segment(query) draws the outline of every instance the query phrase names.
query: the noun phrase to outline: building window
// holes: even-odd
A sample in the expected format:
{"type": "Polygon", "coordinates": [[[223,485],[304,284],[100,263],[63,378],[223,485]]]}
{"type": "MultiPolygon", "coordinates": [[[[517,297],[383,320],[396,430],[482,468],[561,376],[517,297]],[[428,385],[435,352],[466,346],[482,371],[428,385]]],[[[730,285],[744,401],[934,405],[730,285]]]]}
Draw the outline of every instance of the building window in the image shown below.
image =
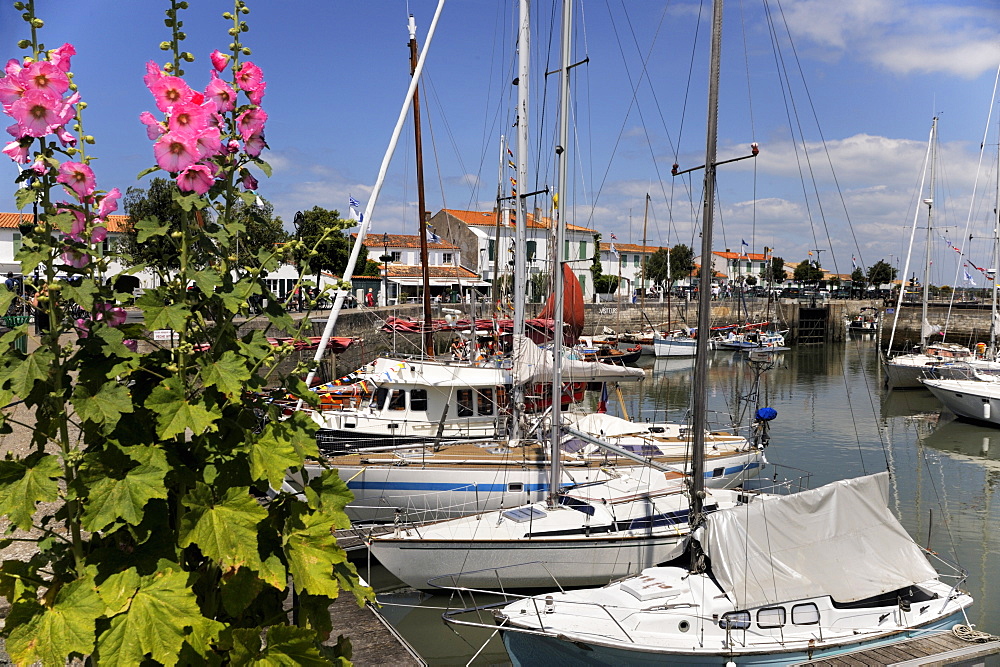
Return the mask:
{"type": "Polygon", "coordinates": [[[390,251],[391,261],[398,263],[402,261],[402,251],[390,251]]]}
{"type": "Polygon", "coordinates": [[[537,250],[537,241],[528,240],[526,245],[527,247],[527,258],[530,262],[535,259],[537,250]]]}
{"type": "Polygon", "coordinates": [[[579,243],[579,259],[584,259],[588,256],[587,253],[587,242],[582,239],[579,243]]]}
{"type": "Polygon", "coordinates": [[[22,235],[18,232],[13,232],[13,246],[14,258],[20,250],[22,245],[22,235]]]}
{"type": "Polygon", "coordinates": [[[443,253],[443,261],[442,259],[443,264],[449,265],[452,264],[453,253],[443,253]]]}
{"type": "Polygon", "coordinates": [[[565,240],[564,242],[563,255],[562,259],[565,260],[569,260],[569,250],[570,246],[569,244],[569,240],[565,240]]]}
{"type": "Polygon", "coordinates": [[[633,266],[635,267],[639,267],[640,265],[640,255],[634,255],[633,262],[633,266]]]}
{"type": "Polygon", "coordinates": [[[496,257],[495,258],[496,252],[496,246],[495,241],[491,239],[488,242],[488,259],[491,261],[495,261],[496,257]]]}
{"type": "Polygon", "coordinates": [[[581,293],[586,293],[586,275],[579,275],[578,278],[581,288],[581,293]]]}

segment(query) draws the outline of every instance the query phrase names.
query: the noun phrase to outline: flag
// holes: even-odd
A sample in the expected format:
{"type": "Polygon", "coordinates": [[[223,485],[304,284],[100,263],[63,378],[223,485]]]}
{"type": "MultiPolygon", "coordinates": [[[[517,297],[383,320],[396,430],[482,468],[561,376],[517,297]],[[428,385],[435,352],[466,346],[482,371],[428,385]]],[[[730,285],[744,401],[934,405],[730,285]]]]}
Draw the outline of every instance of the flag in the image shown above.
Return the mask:
{"type": "MultiPolygon", "coordinates": [[[[616,257],[614,258],[620,259],[620,254],[618,250],[616,248],[613,241],[611,241],[610,246],[610,252],[616,257]]],[[[614,236],[613,234],[612,237],[614,236]]]]}
{"type": "Polygon", "coordinates": [[[963,270],[964,274],[965,281],[969,284],[973,285],[974,286],[977,284],[967,270],[963,270]]]}
{"type": "Polygon", "coordinates": [[[516,187],[517,183],[516,179],[512,177],[510,177],[510,180],[512,187],[516,187]]]}
{"type": "Polygon", "coordinates": [[[512,158],[514,157],[514,155],[512,151],[508,146],[506,149],[508,155],[512,158]]]}
{"type": "Polygon", "coordinates": [[[853,254],[852,256],[852,260],[853,268],[856,269],[857,269],[857,263],[856,258],[853,254]]]}
{"type": "Polygon", "coordinates": [[[598,404],[597,413],[607,413],[607,407],[608,397],[607,382],[602,383],[601,396],[598,404]]]}
{"type": "Polygon", "coordinates": [[[611,234],[610,232],[610,239],[613,240],[617,240],[617,236],[612,232],[611,234]]]}
{"type": "Polygon", "coordinates": [[[744,240],[746,239],[741,239],[741,245],[744,247],[748,247],[749,249],[749,244],[744,240]]]}
{"type": "Polygon", "coordinates": [[[508,166],[513,169],[516,169],[516,166],[514,162],[510,160],[508,160],[508,166]]]}
{"type": "Polygon", "coordinates": [[[426,231],[428,242],[433,243],[441,243],[442,241],[441,237],[428,228],[426,231]]]}
{"type": "Polygon", "coordinates": [[[352,219],[356,219],[360,222],[363,221],[363,215],[360,211],[360,202],[352,196],[349,196],[349,202],[350,216],[352,219]]]}

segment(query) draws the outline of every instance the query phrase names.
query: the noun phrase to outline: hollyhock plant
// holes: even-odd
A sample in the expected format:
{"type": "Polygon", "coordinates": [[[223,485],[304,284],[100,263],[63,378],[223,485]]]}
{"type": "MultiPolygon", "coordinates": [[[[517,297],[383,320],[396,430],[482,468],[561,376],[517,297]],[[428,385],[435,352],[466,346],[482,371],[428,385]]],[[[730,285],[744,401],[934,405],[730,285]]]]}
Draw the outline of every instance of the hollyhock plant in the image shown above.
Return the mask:
{"type": "Polygon", "coordinates": [[[194,91],[188,86],[184,80],[178,77],[164,74],[152,79],[148,87],[153,94],[158,110],[165,112],[170,111],[173,106],[191,101],[194,96],[194,91]]]}
{"type": "Polygon", "coordinates": [[[166,133],[159,138],[154,145],[154,154],[160,167],[166,171],[173,172],[179,172],[194,164],[200,159],[201,155],[198,148],[197,137],[181,131],[166,133]]]}
{"type": "Polygon", "coordinates": [[[111,190],[103,197],[99,200],[100,202],[97,217],[102,220],[106,219],[108,216],[118,209],[118,200],[122,197],[120,190],[116,187],[111,190]]]}
{"type": "Polygon", "coordinates": [[[93,172],[89,166],[85,164],[77,162],[64,162],[59,169],[59,175],[56,179],[56,181],[63,184],[67,190],[73,192],[82,200],[94,193],[96,186],[96,182],[93,172]]]}
{"type": "Polygon", "coordinates": [[[217,74],[213,71],[212,78],[205,91],[205,96],[209,101],[213,103],[217,112],[229,112],[235,110],[236,94],[230,85],[226,82],[219,78],[217,74]]]}
{"type": "Polygon", "coordinates": [[[66,72],[47,61],[36,61],[28,64],[18,74],[19,79],[27,90],[45,90],[59,97],[68,90],[70,83],[66,72]]]}
{"type": "Polygon", "coordinates": [[[250,108],[240,114],[237,118],[237,126],[241,137],[245,140],[252,135],[262,131],[267,118],[267,114],[262,108],[250,108]]]}
{"type": "Polygon", "coordinates": [[[68,266],[77,269],[82,269],[88,266],[91,261],[91,256],[88,254],[72,248],[65,248],[63,253],[61,255],[62,262],[68,266]]]}
{"type": "Polygon", "coordinates": [[[237,74],[236,81],[241,89],[248,92],[254,90],[263,83],[263,73],[260,67],[251,62],[245,62],[242,66],[237,74]]]}
{"type": "Polygon", "coordinates": [[[210,59],[215,70],[219,72],[223,71],[228,63],[230,56],[219,51],[220,50],[215,50],[210,55],[210,59]]]}
{"type": "Polygon", "coordinates": [[[51,133],[53,127],[63,124],[64,103],[60,96],[47,90],[41,89],[25,90],[24,94],[11,104],[8,112],[17,123],[22,135],[36,138],[45,136],[51,133]]]}
{"type": "Polygon", "coordinates": [[[33,142],[32,137],[22,137],[5,145],[1,152],[7,155],[15,162],[21,164],[27,164],[30,160],[30,155],[29,150],[33,142]]]}
{"type": "Polygon", "coordinates": [[[66,43],[56,49],[50,50],[48,54],[48,61],[62,71],[67,73],[70,69],[70,57],[77,54],[75,47],[71,44],[66,43]]]}
{"type": "Polygon", "coordinates": [[[182,191],[195,192],[202,195],[208,192],[214,182],[214,177],[211,169],[207,165],[197,164],[186,169],[177,177],[177,185],[182,191]]]}

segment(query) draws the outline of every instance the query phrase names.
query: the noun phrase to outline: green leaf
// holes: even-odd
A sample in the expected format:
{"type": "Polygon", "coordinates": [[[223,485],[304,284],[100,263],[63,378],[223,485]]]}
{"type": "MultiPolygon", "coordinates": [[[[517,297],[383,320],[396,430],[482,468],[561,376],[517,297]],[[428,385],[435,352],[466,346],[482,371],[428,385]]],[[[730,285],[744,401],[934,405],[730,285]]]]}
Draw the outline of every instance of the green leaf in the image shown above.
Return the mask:
{"type": "Polygon", "coordinates": [[[98,593],[105,606],[104,615],[108,617],[115,616],[128,610],[133,597],[141,585],[141,581],[136,569],[133,567],[125,571],[110,576],[98,586],[98,593]]]}
{"type": "Polygon", "coordinates": [[[129,602],[127,611],[112,617],[110,627],[98,637],[96,664],[110,664],[133,665],[143,663],[147,654],[160,663],[174,665],[185,641],[202,656],[207,656],[211,649],[210,643],[224,627],[222,623],[203,617],[186,573],[176,564],[160,560],[158,572],[140,578],[140,586],[129,602]]]}
{"type": "Polygon", "coordinates": [[[50,372],[54,358],[49,348],[38,348],[20,363],[6,369],[3,373],[3,377],[10,380],[9,388],[18,396],[23,398],[29,395],[37,383],[45,380],[50,372]]]}
{"type": "Polygon", "coordinates": [[[308,505],[311,509],[320,510],[332,516],[335,528],[341,529],[350,527],[350,521],[343,509],[354,499],[354,495],[343,480],[341,480],[336,470],[324,470],[320,475],[310,480],[304,490],[308,505]]]}
{"type": "Polygon", "coordinates": [[[301,666],[329,667],[329,663],[321,654],[319,648],[319,640],[316,631],[310,629],[284,625],[273,625],[268,630],[266,647],[252,664],[294,667],[301,666]]]}
{"type": "Polygon", "coordinates": [[[339,589],[338,581],[333,575],[333,568],[338,565],[347,563],[346,553],[338,545],[332,532],[333,520],[320,511],[309,514],[302,514],[297,521],[290,521],[293,525],[286,529],[284,537],[284,548],[290,572],[296,585],[300,591],[315,595],[323,595],[333,598],[337,597],[339,589]]]}
{"type": "Polygon", "coordinates": [[[206,386],[215,386],[229,397],[237,397],[241,396],[251,375],[244,359],[232,351],[226,351],[222,356],[202,371],[202,380],[206,386]]]}
{"type": "Polygon", "coordinates": [[[93,281],[87,280],[72,281],[65,281],[62,285],[61,298],[65,300],[74,302],[88,312],[93,310],[94,304],[94,296],[98,292],[98,288],[93,281]]]}
{"type": "Polygon", "coordinates": [[[93,652],[96,619],[102,616],[105,607],[97,593],[92,576],[88,576],[63,585],[56,594],[54,603],[49,607],[40,606],[40,611],[26,623],[8,627],[9,635],[6,642],[7,650],[15,662],[21,664],[31,664],[37,662],[62,665],[71,653],[78,653],[87,656],[93,652]]]}
{"type": "Polygon", "coordinates": [[[204,555],[212,559],[224,570],[247,566],[256,572],[261,566],[258,550],[258,524],[268,516],[266,512],[249,493],[249,488],[232,487],[219,501],[214,500],[210,487],[200,483],[183,498],[183,504],[189,511],[184,515],[179,534],[181,548],[195,543],[204,555]]]}
{"type": "Polygon", "coordinates": [[[145,169],[139,172],[135,180],[140,180],[146,176],[159,170],[160,170],[160,166],[154,166],[145,169]]]}
{"type": "Polygon", "coordinates": [[[162,300],[162,296],[152,290],[145,292],[135,303],[143,310],[145,324],[149,330],[164,329],[182,330],[191,315],[190,309],[183,303],[167,304],[162,300]]]}
{"type": "Polygon", "coordinates": [[[216,430],[215,422],[220,415],[211,413],[200,401],[201,397],[186,398],[180,377],[173,376],[167,379],[152,390],[144,405],[148,409],[157,415],[157,434],[159,438],[165,440],[182,433],[189,429],[198,436],[208,430],[216,430]]]}
{"type": "Polygon", "coordinates": [[[92,532],[101,530],[116,521],[122,520],[131,525],[138,525],[142,521],[146,504],[153,498],[165,499],[167,494],[164,482],[165,475],[170,470],[164,450],[149,446],[135,446],[122,450],[128,457],[140,464],[121,476],[119,471],[113,471],[91,483],[82,523],[84,529],[92,532]]]}
{"type": "Polygon", "coordinates": [[[20,188],[15,191],[15,206],[19,211],[35,201],[39,192],[31,188],[20,188]]]}
{"type": "Polygon", "coordinates": [[[31,529],[36,503],[53,501],[58,498],[58,480],[63,473],[58,457],[40,452],[35,452],[21,460],[0,460],[0,516],[6,516],[13,527],[25,530],[31,529]]]}
{"type": "Polygon", "coordinates": [[[222,280],[218,272],[206,269],[196,272],[192,277],[192,279],[200,290],[206,295],[210,295],[214,293],[216,288],[222,285],[222,280]]]}
{"type": "Polygon", "coordinates": [[[79,384],[74,388],[74,395],[71,401],[78,415],[81,419],[105,426],[105,432],[109,431],[115,427],[122,414],[134,412],[129,390],[120,384],[109,383],[100,386],[95,394],[91,394],[89,388],[79,384]]]}
{"type": "Polygon", "coordinates": [[[260,168],[263,173],[270,178],[272,174],[272,169],[270,164],[259,158],[253,158],[253,163],[260,168]]]}
{"type": "Polygon", "coordinates": [[[258,436],[247,435],[251,437],[249,445],[250,469],[251,475],[254,480],[266,479],[272,489],[280,489],[288,468],[303,466],[304,459],[292,445],[291,438],[293,434],[285,423],[270,421],[258,436]]]}
{"type": "Polygon", "coordinates": [[[264,588],[264,582],[259,578],[248,568],[241,567],[230,577],[223,577],[221,588],[223,607],[228,615],[234,617],[239,617],[256,597],[264,588]]]}

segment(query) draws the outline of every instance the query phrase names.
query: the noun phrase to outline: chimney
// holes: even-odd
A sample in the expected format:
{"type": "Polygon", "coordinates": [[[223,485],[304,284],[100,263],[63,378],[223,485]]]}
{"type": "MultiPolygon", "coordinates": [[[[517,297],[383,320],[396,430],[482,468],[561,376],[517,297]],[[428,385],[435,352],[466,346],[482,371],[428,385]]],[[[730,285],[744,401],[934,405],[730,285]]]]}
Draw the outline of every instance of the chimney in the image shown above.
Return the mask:
{"type": "Polygon", "coordinates": [[[424,214],[424,220],[425,222],[429,221],[432,217],[432,212],[430,211],[425,211],[424,214]]]}

